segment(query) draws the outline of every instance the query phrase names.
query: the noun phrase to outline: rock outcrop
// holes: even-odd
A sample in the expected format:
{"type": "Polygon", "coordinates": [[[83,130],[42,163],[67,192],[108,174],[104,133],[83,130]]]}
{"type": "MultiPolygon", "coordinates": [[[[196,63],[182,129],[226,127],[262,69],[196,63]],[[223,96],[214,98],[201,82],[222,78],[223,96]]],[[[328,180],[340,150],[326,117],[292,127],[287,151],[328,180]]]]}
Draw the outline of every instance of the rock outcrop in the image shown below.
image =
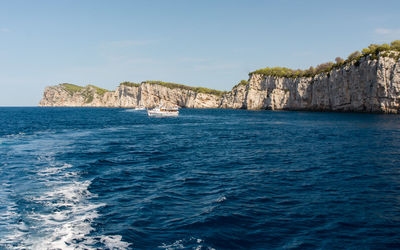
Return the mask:
{"type": "Polygon", "coordinates": [[[303,77],[291,78],[267,76],[259,74],[251,74],[248,84],[235,86],[231,91],[220,95],[214,94],[197,92],[189,89],[173,88],[144,82],[138,86],[129,86],[121,85],[113,92],[98,93],[95,87],[88,86],[74,92],[69,91],[61,85],[46,88],[39,106],[77,106],[100,107],[135,107],[141,105],[147,107],[154,107],[161,102],[166,105],[178,105],[185,108],[225,108],[240,109],[301,110],[326,111],[367,112],[390,113],[400,113],[400,63],[399,59],[389,57],[380,56],[376,59],[364,57],[358,61],[346,64],[327,73],[323,73],[310,77],[303,77]]]}

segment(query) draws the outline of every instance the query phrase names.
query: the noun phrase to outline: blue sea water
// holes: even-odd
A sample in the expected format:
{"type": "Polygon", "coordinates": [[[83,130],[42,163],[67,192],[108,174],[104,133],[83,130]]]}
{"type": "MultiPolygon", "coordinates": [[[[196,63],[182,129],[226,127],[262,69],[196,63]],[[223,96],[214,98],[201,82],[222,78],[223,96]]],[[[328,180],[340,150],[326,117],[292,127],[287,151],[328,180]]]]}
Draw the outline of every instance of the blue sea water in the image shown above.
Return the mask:
{"type": "Polygon", "coordinates": [[[179,118],[148,118],[145,112],[124,109],[82,108],[0,108],[0,249],[316,249],[367,249],[400,248],[400,116],[395,115],[225,110],[200,110],[182,109],[179,118]]]}

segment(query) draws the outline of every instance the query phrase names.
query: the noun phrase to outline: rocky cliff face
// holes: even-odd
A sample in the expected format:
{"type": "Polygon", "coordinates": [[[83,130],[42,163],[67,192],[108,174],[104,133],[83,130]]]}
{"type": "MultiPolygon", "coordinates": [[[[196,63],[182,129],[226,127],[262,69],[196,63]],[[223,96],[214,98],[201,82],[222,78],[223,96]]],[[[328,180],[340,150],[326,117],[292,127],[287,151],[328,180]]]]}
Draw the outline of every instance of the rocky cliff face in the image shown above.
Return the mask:
{"type": "Polygon", "coordinates": [[[326,73],[322,73],[313,77],[306,77],[290,78],[266,76],[258,74],[251,74],[248,85],[239,85],[226,94],[220,96],[211,94],[200,93],[190,90],[178,88],[171,88],[154,84],[143,83],[138,87],[119,86],[115,91],[102,94],[97,93],[95,88],[86,87],[79,91],[72,93],[66,90],[60,85],[46,88],[39,106],[74,106],[135,107],[140,105],[151,107],[158,105],[161,101],[166,105],[177,105],[187,108],[222,108],[245,109],[298,110],[333,111],[375,112],[388,113],[400,113],[400,61],[389,57],[380,57],[374,60],[363,58],[356,62],[350,63],[326,73]]]}
{"type": "Polygon", "coordinates": [[[184,108],[215,108],[219,107],[221,97],[216,95],[195,92],[190,90],[175,88],[170,88],[160,85],[154,84],[142,83],[139,87],[120,85],[115,91],[99,94],[96,89],[90,86],[85,87],[78,91],[73,92],[68,90],[62,85],[46,87],[43,98],[38,106],[63,107],[135,107],[139,106],[152,107],[157,106],[161,103],[167,106],[173,106],[178,105],[184,108]]]}
{"type": "Polygon", "coordinates": [[[232,90],[229,94],[225,95],[221,107],[228,108],[263,109],[279,110],[283,109],[288,110],[342,111],[369,112],[396,113],[400,113],[400,61],[394,59],[389,57],[380,57],[376,60],[369,60],[363,57],[359,62],[345,65],[328,73],[323,73],[313,77],[285,78],[280,77],[264,76],[256,74],[251,75],[248,85],[232,90]]]}

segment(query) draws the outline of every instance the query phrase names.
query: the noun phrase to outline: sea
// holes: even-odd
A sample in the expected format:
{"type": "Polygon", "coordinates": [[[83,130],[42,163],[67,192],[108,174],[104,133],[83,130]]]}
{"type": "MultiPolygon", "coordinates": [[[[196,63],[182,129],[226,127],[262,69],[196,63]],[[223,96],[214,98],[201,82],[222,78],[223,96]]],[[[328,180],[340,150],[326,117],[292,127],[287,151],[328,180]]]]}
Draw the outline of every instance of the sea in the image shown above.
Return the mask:
{"type": "Polygon", "coordinates": [[[378,114],[229,110],[215,109],[181,109],[178,118],[149,118],[145,111],[109,108],[68,108],[2,107],[0,113],[0,249],[275,249],[400,249],[400,115],[378,114]]]}

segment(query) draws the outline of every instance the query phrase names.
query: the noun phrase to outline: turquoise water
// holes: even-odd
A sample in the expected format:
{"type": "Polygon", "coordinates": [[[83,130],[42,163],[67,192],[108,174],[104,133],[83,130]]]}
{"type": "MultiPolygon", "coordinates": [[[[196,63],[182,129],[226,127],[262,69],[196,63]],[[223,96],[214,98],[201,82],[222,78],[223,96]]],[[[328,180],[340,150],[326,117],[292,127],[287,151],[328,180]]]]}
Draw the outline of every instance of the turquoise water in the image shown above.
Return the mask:
{"type": "Polygon", "coordinates": [[[148,118],[145,112],[124,109],[58,108],[0,108],[0,157],[0,248],[9,249],[269,249],[317,248],[361,249],[400,248],[400,116],[392,115],[226,110],[200,110],[182,109],[178,118],[148,118]]]}

